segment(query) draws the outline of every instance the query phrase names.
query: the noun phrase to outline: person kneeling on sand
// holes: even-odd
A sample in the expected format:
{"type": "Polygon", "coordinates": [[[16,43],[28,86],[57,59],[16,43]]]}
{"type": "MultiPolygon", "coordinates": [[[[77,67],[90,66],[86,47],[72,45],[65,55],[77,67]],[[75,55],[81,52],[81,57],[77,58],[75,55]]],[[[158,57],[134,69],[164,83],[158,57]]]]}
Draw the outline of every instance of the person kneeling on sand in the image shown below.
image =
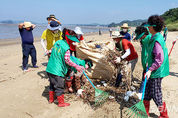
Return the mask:
{"type": "Polygon", "coordinates": [[[61,40],[62,38],[61,26],[60,25],[57,21],[51,21],[50,24],[48,24],[47,28],[43,33],[41,37],[41,44],[45,52],[45,55],[48,55],[48,60],[49,58],[51,53],[51,49],[56,41],[61,40]],[[47,45],[45,45],[44,41],[46,40],[47,41],[47,45]]]}
{"type": "MultiPolygon", "coordinates": [[[[67,40],[58,40],[54,45],[52,49],[51,55],[48,62],[46,70],[47,74],[49,78],[50,85],[49,90],[50,88],[49,95],[49,103],[53,103],[54,101],[54,92],[57,97],[58,102],[58,106],[61,107],[69,106],[71,104],[64,102],[64,90],[65,82],[64,82],[66,74],[67,74],[68,70],[68,66],[70,66],[76,68],[77,71],[81,72],[86,69],[82,66],[80,66],[72,62],[70,58],[70,50],[69,46],[66,41],[67,40]]],[[[69,39],[75,42],[79,42],[77,38],[73,37],[69,37],[69,39]]]]}
{"type": "Polygon", "coordinates": [[[32,58],[32,64],[34,68],[38,68],[39,67],[35,64],[37,63],[36,52],[35,46],[33,44],[34,40],[33,36],[32,31],[35,27],[35,25],[33,24],[30,23],[32,22],[23,22],[25,23],[21,23],[18,25],[21,38],[22,42],[22,48],[23,56],[23,60],[22,67],[23,71],[29,71],[28,68],[28,62],[29,54],[32,58]]]}
{"type": "MultiPolygon", "coordinates": [[[[86,81],[87,81],[84,75],[83,76],[83,72],[78,72],[74,67],[70,67],[69,72],[68,70],[68,75],[66,76],[68,76],[66,80],[66,86],[69,92],[73,92],[73,89],[71,88],[75,88],[76,92],[77,90],[77,95],[81,96],[82,98],[82,92],[83,90],[81,88],[82,82],[84,85],[86,81]],[[72,85],[72,81],[74,81],[74,85],[72,85]]],[[[85,67],[86,71],[87,69],[91,69],[91,68],[93,65],[92,60],[88,59],[86,59],[82,60],[73,56],[71,56],[70,59],[75,63],[78,65],[85,67]]]]}
{"type": "MultiPolygon", "coordinates": [[[[128,84],[129,88],[131,85],[131,81],[133,78],[133,72],[135,68],[136,64],[138,60],[138,55],[134,47],[131,42],[126,39],[124,39],[124,36],[119,34],[120,33],[114,34],[115,33],[111,34],[114,36],[112,37],[114,41],[116,44],[116,48],[117,50],[122,52],[123,55],[120,57],[116,57],[115,63],[119,63],[123,60],[126,59],[124,60],[128,61],[127,66],[128,64],[129,70],[131,70],[131,74],[129,76],[128,84]]],[[[122,81],[122,75],[119,71],[117,77],[116,81],[116,85],[114,86],[118,87],[122,81]]]]}

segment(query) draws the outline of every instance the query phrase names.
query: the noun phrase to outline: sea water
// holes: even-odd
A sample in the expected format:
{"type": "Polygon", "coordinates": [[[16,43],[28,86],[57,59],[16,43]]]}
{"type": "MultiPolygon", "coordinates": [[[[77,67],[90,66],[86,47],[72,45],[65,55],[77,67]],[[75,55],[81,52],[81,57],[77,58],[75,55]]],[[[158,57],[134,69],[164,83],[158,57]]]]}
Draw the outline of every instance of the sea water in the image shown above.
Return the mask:
{"type": "MultiPolygon", "coordinates": [[[[0,40],[5,39],[16,39],[20,38],[19,30],[18,28],[18,24],[0,24],[0,40]]],[[[105,27],[95,26],[78,26],[81,27],[82,31],[82,32],[87,33],[89,33],[98,32],[100,28],[101,31],[109,31],[109,28],[105,27]]],[[[33,36],[36,37],[41,37],[41,36],[43,32],[47,27],[47,24],[37,24],[35,29],[33,31],[33,36]]],[[[64,27],[74,30],[74,27],[75,29],[76,25],[64,25],[61,27],[65,28],[64,27]]]]}

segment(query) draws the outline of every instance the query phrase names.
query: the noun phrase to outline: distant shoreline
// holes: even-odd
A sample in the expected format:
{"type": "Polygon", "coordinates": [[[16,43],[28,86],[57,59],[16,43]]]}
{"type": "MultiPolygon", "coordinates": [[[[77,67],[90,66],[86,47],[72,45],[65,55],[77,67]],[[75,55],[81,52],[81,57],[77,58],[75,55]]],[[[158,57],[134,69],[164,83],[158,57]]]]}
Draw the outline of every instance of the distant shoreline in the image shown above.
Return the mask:
{"type": "MultiPolygon", "coordinates": [[[[13,38],[11,39],[0,39],[0,46],[6,46],[10,45],[21,44],[21,38],[13,38]]],[[[96,35],[99,33],[97,32],[91,32],[89,33],[85,33],[84,36],[87,36],[96,35]]],[[[42,39],[39,37],[34,37],[34,43],[37,42],[38,42],[42,39]]],[[[110,33],[106,31],[101,33],[105,34],[110,33]]]]}

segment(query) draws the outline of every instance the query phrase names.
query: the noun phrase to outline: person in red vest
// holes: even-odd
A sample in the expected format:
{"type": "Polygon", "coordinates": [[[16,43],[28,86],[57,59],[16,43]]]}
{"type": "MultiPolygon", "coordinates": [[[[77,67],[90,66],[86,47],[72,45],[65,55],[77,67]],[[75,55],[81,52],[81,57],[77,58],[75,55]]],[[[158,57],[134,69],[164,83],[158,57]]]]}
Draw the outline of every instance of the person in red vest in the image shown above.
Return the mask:
{"type": "MultiPolygon", "coordinates": [[[[116,50],[121,51],[122,51],[122,56],[120,57],[116,57],[116,58],[115,62],[118,63],[119,63],[123,60],[129,61],[128,62],[128,67],[131,68],[131,73],[129,82],[129,86],[131,86],[131,81],[133,79],[133,72],[135,68],[136,64],[138,60],[138,55],[134,47],[131,42],[124,38],[124,36],[118,33],[116,34],[118,35],[114,35],[113,33],[113,39],[116,44],[116,50]]],[[[118,87],[122,81],[122,74],[120,73],[118,73],[117,79],[116,81],[116,85],[114,86],[118,87]]]]}
{"type": "Polygon", "coordinates": [[[67,35],[71,35],[76,37],[80,42],[84,40],[83,36],[83,32],[82,32],[80,27],[76,27],[74,28],[76,29],[72,30],[65,28],[63,30],[63,37],[67,42],[69,44],[71,55],[74,53],[75,58],[76,56],[76,43],[75,45],[76,42],[70,40],[67,36],[67,35]]]}

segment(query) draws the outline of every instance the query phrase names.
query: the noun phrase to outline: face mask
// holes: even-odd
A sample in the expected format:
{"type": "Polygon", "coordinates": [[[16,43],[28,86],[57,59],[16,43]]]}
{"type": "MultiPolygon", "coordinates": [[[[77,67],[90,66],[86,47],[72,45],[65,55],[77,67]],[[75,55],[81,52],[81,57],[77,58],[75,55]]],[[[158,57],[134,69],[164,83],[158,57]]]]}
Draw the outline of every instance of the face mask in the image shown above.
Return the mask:
{"type": "Polygon", "coordinates": [[[116,42],[118,41],[114,40],[113,39],[114,43],[118,43],[116,42]]]}
{"type": "Polygon", "coordinates": [[[56,30],[55,29],[54,34],[58,33],[58,30],[56,30]]]}
{"type": "Polygon", "coordinates": [[[127,31],[127,29],[123,29],[123,32],[126,33],[127,31]]]}

